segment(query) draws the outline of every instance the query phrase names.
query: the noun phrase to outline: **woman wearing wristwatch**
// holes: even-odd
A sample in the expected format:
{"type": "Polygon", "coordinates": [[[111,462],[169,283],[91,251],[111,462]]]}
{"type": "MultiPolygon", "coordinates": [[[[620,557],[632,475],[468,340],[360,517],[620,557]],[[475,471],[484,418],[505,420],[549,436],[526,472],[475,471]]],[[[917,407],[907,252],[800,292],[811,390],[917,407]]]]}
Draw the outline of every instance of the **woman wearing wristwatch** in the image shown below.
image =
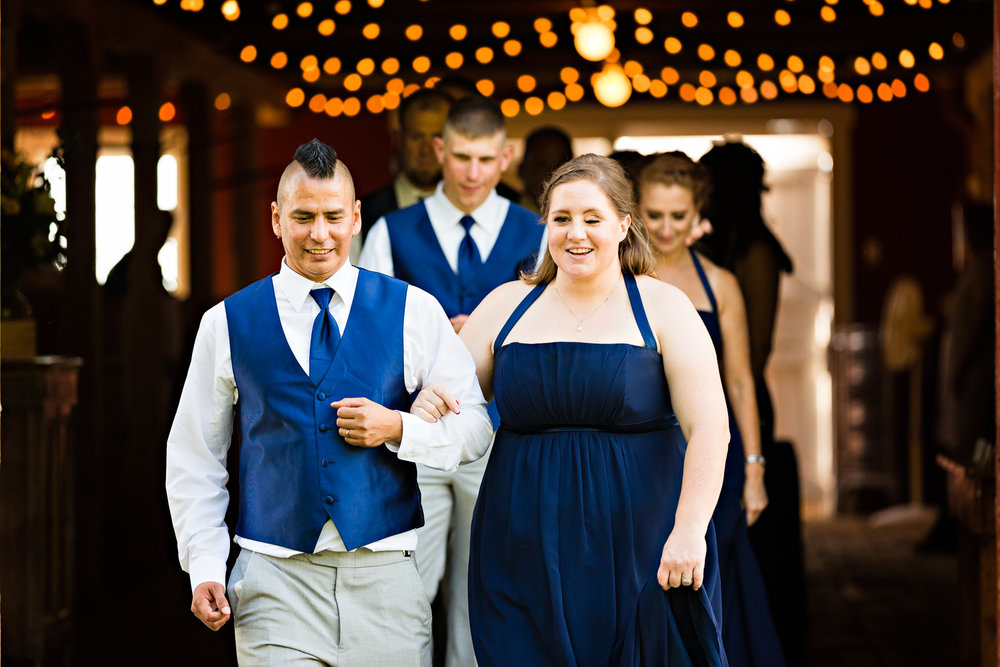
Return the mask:
{"type": "Polygon", "coordinates": [[[640,214],[647,227],[656,260],[656,276],[682,290],[698,310],[715,344],[728,402],[731,438],[721,494],[713,518],[717,536],[723,607],[723,642],[731,666],[784,666],[785,662],[769,610],[761,574],[747,536],[747,526],[755,522],[767,504],[754,379],[751,371],[746,314],[740,287],[733,274],[718,266],[687,246],[686,239],[699,221],[698,213],[707,195],[708,181],[706,169],[678,151],[651,156],[640,165],[636,186],[640,214]]]}

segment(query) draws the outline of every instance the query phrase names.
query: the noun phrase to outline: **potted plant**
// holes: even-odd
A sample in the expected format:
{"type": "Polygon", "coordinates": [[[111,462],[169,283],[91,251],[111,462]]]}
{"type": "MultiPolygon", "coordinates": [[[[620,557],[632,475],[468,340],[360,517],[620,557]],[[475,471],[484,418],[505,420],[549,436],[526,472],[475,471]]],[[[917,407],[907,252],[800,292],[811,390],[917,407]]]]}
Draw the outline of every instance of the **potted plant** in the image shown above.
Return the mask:
{"type": "Polygon", "coordinates": [[[34,357],[34,322],[31,317],[31,309],[21,290],[23,278],[31,272],[44,267],[60,269],[65,265],[66,240],[62,232],[65,221],[58,218],[48,181],[36,166],[29,163],[18,153],[4,149],[0,154],[0,213],[0,309],[0,356],[7,359],[34,357]]]}

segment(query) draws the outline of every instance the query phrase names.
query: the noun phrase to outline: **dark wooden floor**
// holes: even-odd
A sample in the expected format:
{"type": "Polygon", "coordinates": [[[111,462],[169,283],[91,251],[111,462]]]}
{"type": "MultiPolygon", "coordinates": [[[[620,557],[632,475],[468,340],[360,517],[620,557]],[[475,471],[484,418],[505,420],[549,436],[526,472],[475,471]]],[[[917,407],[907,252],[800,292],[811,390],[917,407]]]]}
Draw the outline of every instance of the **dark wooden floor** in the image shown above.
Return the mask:
{"type": "MultiPolygon", "coordinates": [[[[839,517],[833,520],[807,523],[804,528],[810,628],[805,641],[808,667],[936,667],[957,665],[957,558],[953,552],[921,553],[915,548],[930,527],[927,518],[912,517],[879,525],[869,518],[839,517]]],[[[177,567],[172,575],[153,581],[124,573],[104,601],[81,611],[81,634],[75,665],[178,665],[222,667],[234,665],[231,629],[215,634],[200,626],[188,611],[189,587],[177,567]]]]}
{"type": "Polygon", "coordinates": [[[937,667],[958,665],[958,630],[957,559],[954,551],[924,552],[916,548],[931,527],[928,518],[910,516],[884,522],[862,517],[842,517],[829,521],[807,523],[804,528],[809,604],[809,630],[806,641],[808,667],[937,667]]]}

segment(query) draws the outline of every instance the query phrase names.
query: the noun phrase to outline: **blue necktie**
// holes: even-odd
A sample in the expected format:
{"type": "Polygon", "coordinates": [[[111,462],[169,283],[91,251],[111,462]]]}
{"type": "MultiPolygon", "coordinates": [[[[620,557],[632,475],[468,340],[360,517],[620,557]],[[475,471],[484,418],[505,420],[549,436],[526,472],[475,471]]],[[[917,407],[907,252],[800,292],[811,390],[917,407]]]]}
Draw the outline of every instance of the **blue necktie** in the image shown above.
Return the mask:
{"type": "Polygon", "coordinates": [[[310,348],[309,377],[316,385],[322,380],[335,355],[341,340],[340,330],[329,309],[329,305],[334,292],[331,288],[325,287],[310,291],[310,295],[319,306],[320,310],[313,323],[310,348]]]}
{"type": "Polygon", "coordinates": [[[465,230],[465,236],[459,248],[458,263],[458,274],[460,281],[464,281],[471,280],[478,271],[482,265],[481,257],[477,246],[470,233],[471,227],[475,224],[475,220],[470,216],[465,215],[461,219],[461,223],[465,230]]]}

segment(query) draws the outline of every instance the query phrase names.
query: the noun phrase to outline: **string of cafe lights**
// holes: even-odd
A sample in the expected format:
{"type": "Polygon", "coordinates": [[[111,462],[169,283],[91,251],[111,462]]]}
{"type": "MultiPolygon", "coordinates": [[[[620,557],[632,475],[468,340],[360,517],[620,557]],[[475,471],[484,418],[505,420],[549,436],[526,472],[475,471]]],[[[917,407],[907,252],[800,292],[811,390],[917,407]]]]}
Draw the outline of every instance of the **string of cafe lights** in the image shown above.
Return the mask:
{"type": "MultiPolygon", "coordinates": [[[[826,55],[819,57],[816,75],[821,85],[809,74],[804,72],[804,62],[796,55],[789,56],[787,66],[777,71],[778,83],[765,78],[755,88],[753,75],[744,68],[736,72],[736,88],[724,85],[713,92],[719,78],[712,70],[704,69],[698,75],[698,83],[681,82],[679,73],[672,67],[664,67],[658,80],[643,74],[643,67],[635,60],[626,62],[623,67],[617,64],[618,57],[613,55],[606,62],[602,75],[616,72],[620,82],[621,97],[603,103],[611,107],[623,104],[631,94],[628,84],[637,92],[648,92],[654,97],[662,97],[667,93],[659,82],[679,84],[678,95],[683,101],[706,105],[717,101],[730,106],[740,100],[746,103],[754,103],[760,98],[775,99],[779,92],[813,94],[819,89],[829,98],[849,102],[856,99],[864,103],[872,102],[876,98],[887,102],[906,95],[906,84],[899,78],[870,85],[862,82],[856,89],[845,83],[836,84],[834,60],[826,55]]],[[[640,8],[635,11],[636,28],[635,39],[639,44],[649,44],[656,38],[649,26],[653,17],[649,10],[640,8]]],[[[859,75],[866,76],[875,68],[886,69],[888,61],[885,55],[875,51],[870,60],[862,56],[855,58],[854,69],[859,75]]],[[[737,69],[742,63],[742,56],[734,49],[725,49],[724,62],[729,69],[737,69]]],[[[775,60],[767,53],[759,53],[756,59],[758,69],[767,73],[775,68],[775,60]]],[[[821,18],[828,23],[835,21],[837,0],[826,0],[827,4],[820,10],[821,18]]],[[[716,51],[710,44],[702,43],[697,46],[697,56],[707,63],[715,59],[716,51]]],[[[682,41],[673,35],[664,39],[664,49],[674,56],[683,49],[682,41]]],[[[899,64],[911,70],[916,64],[916,58],[910,49],[899,51],[899,64]]],[[[912,84],[915,90],[922,92],[929,90],[930,82],[925,74],[916,72],[912,84]]],[[[680,14],[681,26],[690,29],[700,24],[697,15],[691,11],[680,14]]],[[[942,60],[946,54],[939,41],[928,44],[928,55],[934,60],[942,60]]],[[[729,27],[736,29],[744,26],[744,17],[739,13],[731,10],[726,17],[729,27]]],[[[793,18],[785,8],[774,12],[774,22],[781,26],[790,24],[793,18]]],[[[871,14],[876,17],[884,14],[884,7],[876,0],[864,0],[871,14]]],[[[933,0],[903,0],[908,4],[930,8],[933,0]]],[[[964,46],[964,36],[955,32],[952,40],[957,49],[964,46]]],[[[940,4],[948,4],[949,0],[938,0],[940,4]]],[[[590,59],[600,60],[604,55],[590,59]]]]}
{"type": "MultiPolygon", "coordinates": [[[[858,76],[871,77],[871,84],[836,83],[836,65],[829,55],[818,57],[814,70],[796,55],[789,56],[780,68],[773,56],[763,51],[747,60],[734,48],[717,49],[703,42],[697,46],[697,55],[706,65],[693,80],[669,65],[656,73],[648,72],[636,58],[621,62],[621,53],[614,47],[614,9],[607,5],[575,9],[569,14],[574,27],[587,18],[579,12],[592,12],[611,25],[612,51],[605,57],[602,71],[593,73],[590,82],[599,100],[607,106],[620,106],[633,92],[663,99],[673,87],[679,100],[700,105],[752,103],[794,94],[805,95],[821,94],[844,102],[888,101],[907,95],[908,85],[902,78],[876,81],[877,72],[888,68],[889,57],[880,52],[856,56],[850,65],[858,76]],[[595,89],[602,75],[626,93],[618,104],[602,100],[595,89]],[[708,69],[719,53],[726,68],[708,69]],[[757,77],[751,71],[750,61],[757,67],[757,77]],[[719,82],[727,70],[727,82],[719,82]]],[[[420,55],[407,64],[391,54],[377,63],[370,57],[361,57],[349,67],[335,55],[321,61],[317,55],[305,55],[298,63],[304,84],[315,84],[323,77],[341,76],[341,84],[348,95],[328,97],[319,91],[309,96],[301,85],[288,90],[284,102],[293,109],[305,105],[315,113],[354,116],[364,108],[373,114],[398,107],[402,98],[423,86],[433,85],[440,77],[430,74],[434,64],[429,56],[420,55]],[[365,78],[379,70],[389,77],[384,92],[371,93],[362,101],[365,78]],[[413,75],[402,71],[408,66],[413,75]]],[[[517,88],[525,97],[500,99],[502,111],[509,117],[523,112],[536,116],[546,109],[559,110],[586,97],[580,70],[568,65],[560,70],[561,89],[540,90],[534,76],[526,73],[517,78],[517,88]]],[[[443,66],[453,71],[461,68],[467,57],[486,66],[501,52],[513,59],[520,55],[524,46],[510,35],[510,25],[498,20],[491,27],[491,34],[499,43],[472,45],[464,51],[458,46],[444,57],[443,66]]],[[[640,8],[631,13],[636,25],[633,36],[636,43],[645,46],[656,41],[651,10],[640,8]]],[[[915,50],[904,49],[897,55],[900,66],[915,72],[908,86],[921,93],[930,89],[929,77],[917,70],[915,50]]],[[[329,37],[339,28],[334,18],[314,18],[314,5],[307,1],[296,4],[293,15],[302,20],[316,19],[316,32],[329,37]]],[[[548,17],[538,17],[533,23],[541,47],[552,48],[561,40],[548,17]]],[[[788,0],[788,8],[774,9],[773,22],[786,27],[799,19],[807,9],[788,0]]],[[[820,19],[829,24],[836,22],[838,0],[827,0],[819,9],[820,19]]],[[[678,35],[703,23],[694,11],[681,12],[678,35]]],[[[228,21],[240,19],[239,0],[224,0],[219,9],[228,21]]],[[[663,39],[663,49],[670,55],[677,55],[685,48],[681,37],[670,35],[663,39]]],[[[285,30],[293,20],[291,11],[276,13],[270,20],[273,30],[285,30]]],[[[901,3],[926,9],[949,4],[952,0],[895,0],[901,3]]],[[[282,70],[291,63],[285,51],[275,51],[268,60],[271,67],[282,70]]],[[[935,41],[926,46],[929,59],[940,62],[946,54],[941,41],[935,41]]],[[[448,35],[457,45],[468,37],[467,27],[457,23],[449,28],[448,35]]],[[[862,0],[873,18],[884,16],[886,9],[882,0],[862,0]]],[[[424,37],[424,28],[416,22],[405,28],[404,37],[413,43],[424,37]]],[[[263,56],[253,44],[241,49],[239,59],[250,64],[263,56]]],[[[747,22],[741,13],[732,10],[724,17],[729,28],[740,29],[747,22]]],[[[377,21],[361,26],[361,34],[370,41],[383,34],[377,21]]],[[[333,12],[343,18],[353,10],[351,0],[336,0],[333,12]]],[[[492,96],[496,85],[487,77],[474,82],[481,93],[492,96]]],[[[182,10],[202,11],[204,0],[180,0],[182,10]]],[[[216,98],[216,106],[224,110],[232,101],[224,92],[216,98]]],[[[964,37],[956,32],[951,40],[956,49],[964,47],[964,37]]],[[[365,0],[374,10],[383,6],[385,0],[365,0]]],[[[169,0],[152,0],[158,6],[169,0]]]]}

